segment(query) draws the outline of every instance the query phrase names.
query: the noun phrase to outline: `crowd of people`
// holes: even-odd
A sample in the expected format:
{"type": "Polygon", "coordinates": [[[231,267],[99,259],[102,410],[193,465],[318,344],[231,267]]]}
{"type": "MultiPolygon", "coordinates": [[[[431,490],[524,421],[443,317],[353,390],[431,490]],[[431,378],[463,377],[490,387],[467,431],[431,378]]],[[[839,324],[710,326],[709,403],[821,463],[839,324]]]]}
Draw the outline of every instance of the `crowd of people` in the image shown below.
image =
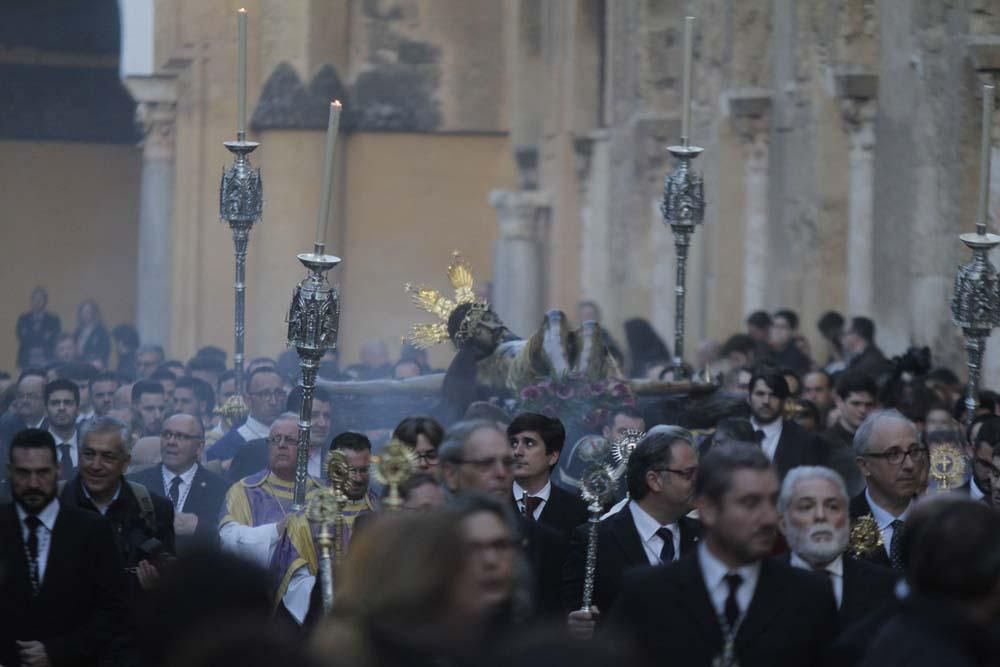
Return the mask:
{"type": "MultiPolygon", "coordinates": [[[[816,324],[828,349],[814,356],[792,310],[751,313],[744,332],[700,347],[690,365],[717,385],[709,396],[672,396],[685,410],[662,410],[656,399],[622,400],[585,434],[569,416],[523,410],[515,394],[474,401],[454,420],[437,413],[407,416],[393,428],[342,428],[347,419],[337,395],[320,388],[313,393],[306,499],[324,493],[328,452],[341,452],[348,476],[330,613],[324,610],[317,525],[294,505],[301,390],[294,352],[248,362],[242,395],[246,415],[233,413],[237,378],[222,349],[206,346],[184,364],[122,325],[107,333],[95,302],[80,304],[76,333],[64,335],[40,287],[18,323],[18,372],[0,377],[0,568],[0,666],[273,664],[368,666],[519,665],[849,666],[1000,665],[1000,399],[981,390],[976,415],[965,415],[960,378],[951,370],[934,367],[928,350],[908,350],[890,360],[878,348],[873,320],[828,313],[816,324]],[[394,439],[410,450],[413,471],[399,486],[401,511],[388,511],[372,460],[394,439]],[[619,486],[599,499],[581,498],[579,461],[613,472],[619,486]]],[[[644,319],[629,320],[624,347],[603,331],[601,339],[625,377],[670,381],[677,373],[667,346],[644,319]]],[[[383,343],[366,343],[359,364],[341,370],[334,353],[324,359],[319,374],[329,380],[401,379],[433,372],[421,351],[407,347],[394,364],[383,343]]],[[[579,308],[580,319],[599,320],[598,305],[586,301],[579,308]]]]}

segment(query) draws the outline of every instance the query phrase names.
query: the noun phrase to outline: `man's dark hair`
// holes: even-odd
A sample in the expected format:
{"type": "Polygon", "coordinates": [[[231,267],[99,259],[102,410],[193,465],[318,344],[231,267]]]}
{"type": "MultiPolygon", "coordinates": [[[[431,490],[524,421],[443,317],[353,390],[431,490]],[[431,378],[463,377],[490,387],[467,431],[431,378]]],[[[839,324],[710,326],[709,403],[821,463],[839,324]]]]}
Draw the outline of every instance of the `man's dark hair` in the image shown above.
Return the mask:
{"type": "Polygon", "coordinates": [[[405,479],[399,486],[399,492],[403,501],[407,500],[413,491],[422,486],[429,484],[437,486],[438,482],[434,476],[428,473],[418,472],[405,479]]]}
{"type": "Polygon", "coordinates": [[[793,331],[797,331],[799,326],[799,317],[795,311],[788,309],[782,309],[774,312],[773,318],[781,318],[786,320],[789,326],[793,331]]]}
{"type": "Polygon", "coordinates": [[[66,378],[78,382],[90,382],[92,378],[98,374],[98,370],[91,364],[82,362],[71,362],[63,365],[60,369],[59,373],[60,377],[66,378]]]}
{"type": "Polygon", "coordinates": [[[730,417],[720,420],[712,437],[712,447],[732,442],[760,444],[763,433],[754,428],[752,424],[748,419],[741,417],[730,417]]]}
{"type": "Polygon", "coordinates": [[[925,444],[929,445],[952,444],[956,444],[960,446],[964,445],[966,441],[962,431],[955,429],[948,428],[944,429],[937,429],[924,434],[925,444]]]}
{"type": "Polygon", "coordinates": [[[994,448],[1000,445],[1000,417],[992,416],[986,416],[976,436],[974,445],[977,447],[982,444],[988,445],[989,447],[994,448]]]}
{"type": "Polygon", "coordinates": [[[1000,516],[995,509],[966,497],[948,494],[938,496],[915,507],[908,519],[902,537],[902,552],[907,581],[915,593],[934,599],[947,599],[965,602],[974,602],[993,595],[1000,576],[1000,516]]]}
{"type": "Polygon", "coordinates": [[[754,368],[749,383],[749,391],[751,395],[758,381],[763,381],[764,383],[778,399],[783,401],[789,397],[790,391],[788,384],[781,370],[771,366],[760,365],[754,368]]]}
{"type": "Polygon", "coordinates": [[[642,412],[637,407],[626,405],[620,405],[613,408],[609,413],[608,419],[605,425],[609,428],[613,428],[614,422],[619,415],[634,419],[643,419],[645,423],[645,418],[642,412]]]}
{"type": "Polygon", "coordinates": [[[19,385],[26,377],[41,377],[42,379],[47,381],[47,375],[44,369],[34,367],[32,368],[28,368],[22,371],[18,377],[16,384],[19,385]]]}
{"type": "Polygon", "coordinates": [[[9,446],[8,459],[8,463],[13,463],[13,453],[15,449],[47,449],[51,454],[53,463],[57,462],[56,445],[55,440],[51,433],[44,429],[28,428],[17,432],[13,437],[9,446]]]}
{"type": "Polygon", "coordinates": [[[832,339],[842,332],[845,325],[845,319],[840,313],[833,311],[826,311],[819,319],[817,323],[817,327],[822,336],[827,339],[832,339]]]}
{"type": "MultiPolygon", "coordinates": [[[[286,401],[286,411],[297,413],[300,411],[303,393],[301,386],[295,386],[290,393],[286,401]]],[[[320,387],[316,387],[313,391],[313,401],[317,400],[332,405],[332,399],[330,394],[324,389],[320,387]]]]}
{"type": "Polygon", "coordinates": [[[204,346],[197,351],[193,359],[205,360],[205,359],[217,361],[225,370],[227,359],[227,354],[225,350],[216,346],[204,346]]]}
{"type": "Polygon", "coordinates": [[[472,421],[485,420],[505,424],[510,421],[510,415],[502,408],[486,401],[473,401],[468,407],[462,417],[462,421],[472,421]]]}
{"type": "Polygon", "coordinates": [[[733,473],[743,469],[762,471],[772,469],[771,463],[759,446],[740,443],[718,445],[709,450],[699,464],[699,472],[696,480],[694,493],[696,497],[704,497],[717,504],[721,502],[723,495],[731,488],[733,473]]]}
{"type": "Polygon", "coordinates": [[[139,345],[136,353],[137,355],[141,354],[152,353],[157,355],[161,361],[161,362],[166,359],[165,350],[161,345],[149,343],[139,345]]]}
{"type": "Polygon", "coordinates": [[[392,437],[412,447],[416,446],[418,435],[424,435],[436,450],[444,439],[444,430],[441,424],[433,418],[420,416],[414,416],[403,419],[395,428],[392,437]]]}
{"type": "Polygon", "coordinates": [[[92,390],[94,384],[101,382],[114,382],[119,386],[121,385],[122,381],[121,377],[117,374],[112,372],[100,372],[90,379],[88,387],[92,390]]]}
{"type": "Polygon", "coordinates": [[[757,328],[765,329],[771,327],[773,323],[771,316],[765,311],[758,310],[752,313],[747,317],[746,322],[747,325],[757,328]]]}
{"type": "Polygon", "coordinates": [[[159,382],[152,380],[139,380],[132,386],[131,395],[132,404],[138,403],[144,394],[156,394],[165,395],[165,391],[163,387],[159,382]]]}
{"type": "Polygon", "coordinates": [[[235,370],[229,369],[220,374],[217,385],[216,390],[225,382],[231,380],[235,380],[236,376],[235,370]]]}
{"type": "Polygon", "coordinates": [[[330,449],[335,450],[367,451],[371,451],[372,447],[371,443],[368,437],[361,433],[348,431],[339,434],[333,439],[330,449]]]}
{"type": "Polygon", "coordinates": [[[72,393],[75,404],[79,408],[80,400],[80,391],[78,385],[70,379],[60,378],[46,384],[44,391],[44,400],[47,405],[52,394],[57,391],[68,391],[72,393]]]}
{"type": "Polygon", "coordinates": [[[734,334],[727,339],[720,350],[720,355],[724,357],[732,353],[737,352],[746,355],[753,354],[756,350],[756,344],[752,337],[747,334],[734,334]]]}
{"type": "MultiPolygon", "coordinates": [[[[280,378],[282,377],[274,366],[261,366],[256,368],[247,375],[244,390],[249,392],[254,378],[259,375],[267,373],[276,375],[280,378]]],[[[220,384],[222,380],[220,377],[220,384]]]]}
{"type": "Polygon", "coordinates": [[[118,324],[111,332],[112,337],[127,348],[134,351],[139,347],[140,343],[138,332],[133,326],[125,324],[118,324]]]}
{"type": "Polygon", "coordinates": [[[196,355],[188,361],[187,368],[187,372],[190,376],[191,372],[202,371],[221,374],[227,370],[224,362],[215,357],[203,356],[196,355]]]}
{"type": "Polygon", "coordinates": [[[148,379],[159,383],[165,380],[171,382],[176,383],[178,377],[169,368],[164,365],[162,365],[155,370],[148,379]]]}
{"type": "Polygon", "coordinates": [[[528,431],[538,432],[542,439],[545,447],[546,455],[555,452],[561,452],[565,442],[566,434],[565,429],[561,421],[538,413],[522,412],[513,419],[507,429],[507,438],[512,438],[518,434],[528,431]]]}
{"type": "Polygon", "coordinates": [[[629,494],[632,500],[639,501],[648,494],[648,486],[646,482],[646,475],[649,471],[663,468],[670,465],[672,460],[672,445],[677,442],[683,442],[693,447],[693,437],[688,430],[676,426],[658,426],[639,441],[628,459],[626,477],[629,494]]]}
{"type": "Polygon", "coordinates": [[[184,388],[191,389],[197,401],[206,403],[206,414],[211,414],[215,406],[215,392],[207,382],[198,378],[190,377],[183,377],[177,380],[176,385],[177,389],[184,388]]]}
{"type": "Polygon", "coordinates": [[[855,317],[851,319],[850,331],[857,335],[867,342],[871,344],[874,340],[876,331],[874,322],[870,318],[864,317],[855,317]]]}
{"type": "Polygon", "coordinates": [[[877,398],[878,394],[877,384],[873,378],[866,374],[855,371],[848,371],[841,374],[838,378],[836,388],[837,395],[843,400],[846,400],[851,393],[868,393],[873,399],[877,398]]]}

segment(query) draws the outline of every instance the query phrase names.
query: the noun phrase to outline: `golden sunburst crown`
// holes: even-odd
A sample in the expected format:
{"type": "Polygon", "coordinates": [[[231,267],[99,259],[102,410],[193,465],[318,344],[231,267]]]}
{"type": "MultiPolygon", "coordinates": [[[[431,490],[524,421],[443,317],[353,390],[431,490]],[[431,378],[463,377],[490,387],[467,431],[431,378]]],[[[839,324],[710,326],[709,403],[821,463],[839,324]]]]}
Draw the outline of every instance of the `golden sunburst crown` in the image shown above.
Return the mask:
{"type": "Polygon", "coordinates": [[[454,298],[449,298],[435,289],[425,286],[417,286],[407,283],[404,287],[414,305],[420,309],[437,317],[439,321],[431,324],[419,323],[412,326],[407,337],[410,344],[420,349],[426,349],[449,339],[447,323],[452,313],[460,304],[471,304],[472,307],[461,324],[456,336],[456,343],[461,343],[469,337],[476,324],[489,307],[488,303],[476,298],[473,290],[474,280],[471,268],[458,251],[452,253],[452,262],[447,269],[448,278],[454,291],[454,298]]]}

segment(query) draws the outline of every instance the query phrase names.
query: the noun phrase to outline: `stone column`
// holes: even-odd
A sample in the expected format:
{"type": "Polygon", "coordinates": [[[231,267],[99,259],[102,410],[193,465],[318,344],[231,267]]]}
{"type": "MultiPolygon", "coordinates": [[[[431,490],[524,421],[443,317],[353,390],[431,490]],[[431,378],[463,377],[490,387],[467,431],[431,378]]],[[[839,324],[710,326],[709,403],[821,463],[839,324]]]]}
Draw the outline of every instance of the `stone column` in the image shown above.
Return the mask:
{"type": "Polygon", "coordinates": [[[136,309],[136,325],[142,342],[160,344],[169,350],[171,317],[172,246],[171,232],[174,192],[175,162],[176,80],[172,77],[150,76],[132,76],[126,78],[126,84],[137,104],[137,121],[143,133],[142,145],[143,153],[140,198],[136,309]]]}
{"type": "Polygon", "coordinates": [[[849,157],[849,207],[847,245],[847,287],[846,298],[847,310],[851,316],[874,316],[873,233],[873,198],[874,162],[877,74],[843,74],[836,79],[842,101],[842,111],[850,142],[849,157]]]}
{"type": "Polygon", "coordinates": [[[769,277],[771,273],[769,265],[769,206],[768,199],[769,119],[771,103],[770,91],[761,89],[745,89],[726,92],[723,98],[725,107],[733,120],[742,142],[744,157],[744,230],[743,309],[745,313],[766,307],[769,295],[769,277]]]}
{"type": "Polygon", "coordinates": [[[544,312],[545,270],[541,243],[550,214],[550,197],[545,191],[508,191],[496,190],[490,194],[490,203],[497,211],[499,230],[494,252],[494,273],[493,306],[498,314],[515,334],[526,337],[539,326],[544,312]]]}

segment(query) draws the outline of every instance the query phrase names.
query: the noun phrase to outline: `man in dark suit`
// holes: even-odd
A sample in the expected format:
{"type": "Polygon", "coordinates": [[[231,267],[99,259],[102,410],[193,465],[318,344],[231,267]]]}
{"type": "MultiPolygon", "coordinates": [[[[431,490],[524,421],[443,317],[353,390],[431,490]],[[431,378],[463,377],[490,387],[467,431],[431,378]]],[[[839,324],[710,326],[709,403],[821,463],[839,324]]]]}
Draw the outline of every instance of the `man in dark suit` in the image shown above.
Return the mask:
{"type": "Polygon", "coordinates": [[[218,543],[217,523],[228,485],[223,479],[198,464],[204,444],[204,434],[201,422],[196,416],[180,413],[165,419],[160,437],[161,463],[129,476],[129,480],[143,485],[152,493],[167,498],[174,507],[174,526],[178,555],[185,555],[199,548],[214,548],[218,543]]]}
{"type": "Polygon", "coordinates": [[[244,424],[235,426],[206,450],[206,461],[221,460],[226,468],[239,450],[252,440],[269,438],[271,425],[284,410],[286,403],[287,393],[284,387],[284,380],[272,366],[259,366],[249,373],[246,380],[246,395],[245,400],[249,408],[249,414],[244,424]]]}
{"type": "Polygon", "coordinates": [[[717,659],[744,667],[806,667],[823,664],[824,654],[837,632],[838,622],[834,599],[829,587],[813,575],[768,558],[777,534],[779,480],[770,462],[755,445],[736,444],[713,447],[700,463],[695,491],[696,503],[705,532],[695,555],[663,567],[635,570],[627,575],[621,592],[611,611],[608,626],[633,640],[649,664],[710,665],[717,659]]]}
{"type": "Polygon", "coordinates": [[[955,490],[961,493],[967,495],[974,500],[978,500],[991,505],[991,475],[994,470],[993,461],[995,452],[1000,454],[1000,417],[989,417],[984,419],[975,436],[974,441],[965,446],[966,453],[970,461],[972,472],[969,481],[955,490]]]}
{"type": "Polygon", "coordinates": [[[636,567],[669,563],[694,552],[700,533],[700,523],[684,515],[690,511],[698,460],[691,433],[677,426],[656,426],[639,441],[628,460],[626,477],[630,500],[625,508],[601,521],[598,527],[598,547],[592,607],[588,610],[580,609],[585,573],[589,524],[580,525],[572,535],[569,554],[563,572],[563,599],[565,609],[569,610],[569,628],[576,637],[590,637],[599,614],[610,610],[619,593],[625,572],[636,567]]]}
{"type": "MultiPolygon", "coordinates": [[[[513,479],[512,474],[514,459],[506,433],[493,422],[484,420],[473,420],[453,424],[439,450],[439,455],[443,484],[450,494],[459,495],[469,492],[476,492],[494,496],[502,502],[509,503],[513,479]]],[[[560,584],[567,543],[562,534],[547,525],[537,521],[529,521],[519,514],[518,518],[524,556],[532,569],[537,607],[543,614],[561,614],[560,584]]]]}
{"type": "Polygon", "coordinates": [[[47,380],[46,374],[42,369],[30,368],[23,371],[18,379],[15,390],[15,397],[12,409],[0,416],[0,452],[3,456],[3,460],[7,460],[7,447],[15,434],[26,428],[47,428],[44,391],[47,380]]]}
{"type": "Polygon", "coordinates": [[[864,489],[865,483],[857,465],[853,445],[854,434],[876,405],[877,389],[875,381],[869,376],[853,371],[846,371],[839,376],[836,387],[835,400],[838,412],[838,420],[820,436],[823,447],[823,464],[839,473],[844,479],[849,496],[855,496],[864,489]]]}
{"type": "Polygon", "coordinates": [[[821,463],[822,452],[817,436],[791,420],[783,420],[783,404],[790,394],[787,382],[780,370],[767,366],[759,366],[754,369],[750,380],[748,401],[751,414],[751,425],[762,434],[761,448],[769,460],[773,461],[780,479],[784,477],[790,469],[802,465],[815,465],[821,463]]]}
{"type": "Polygon", "coordinates": [[[915,496],[919,493],[929,465],[928,448],[921,443],[916,426],[897,410],[883,410],[871,413],[858,429],[854,439],[856,459],[866,482],[866,489],[851,500],[849,508],[852,524],[868,516],[878,530],[878,543],[873,541],[861,557],[876,564],[902,570],[901,540],[906,520],[915,496]]]}
{"type": "Polygon", "coordinates": [[[154,494],[140,484],[127,482],[124,477],[130,458],[126,445],[128,429],[123,423],[111,417],[101,417],[88,422],[81,430],[79,474],[65,485],[60,494],[60,501],[63,506],[87,510],[104,516],[112,525],[116,546],[124,566],[135,574],[135,579],[130,579],[133,595],[140,587],[146,591],[155,584],[162,559],[175,553],[174,513],[171,503],[163,497],[154,494]]]}
{"type": "Polygon", "coordinates": [[[551,482],[550,475],[558,461],[565,441],[565,430],[560,420],[535,413],[524,412],[517,415],[506,430],[514,460],[512,490],[515,509],[529,522],[538,521],[559,531],[567,540],[574,529],[589,518],[586,504],[581,498],[562,489],[551,482]]]}
{"type": "Polygon", "coordinates": [[[816,573],[831,585],[838,605],[840,625],[843,630],[850,627],[872,612],[884,607],[894,599],[894,592],[898,577],[891,569],[843,556],[849,544],[850,528],[848,514],[848,495],[842,478],[833,470],[822,467],[800,467],[790,472],[783,483],[777,506],[781,515],[779,525],[791,551],[785,558],[792,566],[816,573]]]}
{"type": "Polygon", "coordinates": [[[95,664],[109,657],[113,636],[122,622],[122,567],[115,549],[110,525],[98,516],[61,505],[57,497],[58,471],[54,440],[48,432],[40,429],[29,429],[19,432],[12,441],[9,456],[9,472],[15,504],[0,507],[0,618],[0,665],[74,665],[95,664]]]}
{"type": "Polygon", "coordinates": [[[61,331],[61,324],[58,316],[46,310],[48,297],[46,289],[39,286],[32,291],[31,300],[31,310],[20,315],[16,324],[16,333],[18,341],[17,366],[22,370],[31,365],[32,351],[40,352],[43,359],[51,356],[53,352],[55,343],[61,331]]]}
{"type": "Polygon", "coordinates": [[[876,331],[874,322],[866,317],[853,317],[849,327],[843,338],[843,344],[849,359],[848,368],[871,377],[880,382],[890,373],[892,367],[880,349],[875,343],[875,335],[876,331]]]}
{"type": "Polygon", "coordinates": [[[72,479],[79,467],[78,454],[78,436],[77,419],[80,407],[80,392],[76,383],[68,379],[57,379],[45,385],[44,394],[48,429],[55,440],[61,479],[72,479]]]}

